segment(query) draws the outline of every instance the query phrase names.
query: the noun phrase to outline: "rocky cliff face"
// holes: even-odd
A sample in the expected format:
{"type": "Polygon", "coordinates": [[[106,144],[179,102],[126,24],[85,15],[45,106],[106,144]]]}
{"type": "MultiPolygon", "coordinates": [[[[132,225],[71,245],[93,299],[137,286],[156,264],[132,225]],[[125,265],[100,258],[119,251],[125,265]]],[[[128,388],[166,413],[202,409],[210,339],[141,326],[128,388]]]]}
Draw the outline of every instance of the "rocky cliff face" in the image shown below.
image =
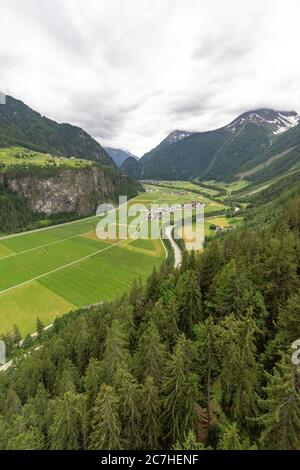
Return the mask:
{"type": "Polygon", "coordinates": [[[75,213],[82,216],[93,214],[100,203],[108,201],[116,201],[119,194],[125,194],[132,196],[138,194],[138,186],[124,175],[120,175],[115,168],[96,165],[92,165],[88,167],[80,169],[72,169],[68,168],[58,169],[50,174],[46,172],[31,169],[26,171],[22,170],[13,170],[0,175],[0,184],[7,189],[25,197],[32,211],[49,215],[63,213],[75,213]]]}

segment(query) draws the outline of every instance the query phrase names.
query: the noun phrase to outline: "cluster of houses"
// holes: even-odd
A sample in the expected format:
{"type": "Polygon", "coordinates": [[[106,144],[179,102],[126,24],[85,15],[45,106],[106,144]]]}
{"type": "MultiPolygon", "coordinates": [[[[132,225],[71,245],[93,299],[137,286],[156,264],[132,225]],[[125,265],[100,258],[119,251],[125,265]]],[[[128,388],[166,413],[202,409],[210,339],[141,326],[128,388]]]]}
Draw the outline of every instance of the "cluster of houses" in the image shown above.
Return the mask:
{"type": "Polygon", "coordinates": [[[197,209],[201,207],[205,208],[205,204],[197,202],[192,202],[188,204],[175,204],[171,206],[167,206],[157,207],[151,208],[146,214],[145,219],[150,220],[162,220],[164,215],[171,213],[178,212],[176,211],[181,211],[184,209],[189,210],[197,209]]]}
{"type": "Polygon", "coordinates": [[[227,225],[227,227],[215,225],[216,224],[211,224],[209,228],[214,231],[219,232],[224,232],[232,229],[232,227],[228,227],[227,225]]]}

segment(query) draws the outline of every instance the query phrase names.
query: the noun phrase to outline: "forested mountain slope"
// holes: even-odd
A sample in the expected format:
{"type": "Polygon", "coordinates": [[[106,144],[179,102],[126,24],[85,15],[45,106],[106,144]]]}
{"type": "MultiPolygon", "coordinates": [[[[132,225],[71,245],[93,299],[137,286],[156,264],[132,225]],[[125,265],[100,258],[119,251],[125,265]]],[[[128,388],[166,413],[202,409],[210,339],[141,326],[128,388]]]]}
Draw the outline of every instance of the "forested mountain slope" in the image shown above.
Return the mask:
{"type": "Polygon", "coordinates": [[[6,96],[6,104],[0,105],[0,147],[20,146],[47,153],[51,153],[58,156],[75,157],[98,161],[104,164],[113,165],[113,161],[99,143],[97,142],[82,129],[78,127],[67,124],[60,124],[41,115],[27,106],[21,101],[17,100],[10,96],[6,96]]]}
{"type": "Polygon", "coordinates": [[[42,348],[34,352],[5,374],[0,374],[0,449],[193,449],[210,448],[235,450],[250,449],[300,449],[300,369],[291,362],[291,343],[300,337],[300,264],[300,212],[299,197],[287,199],[271,224],[234,231],[214,240],[199,254],[185,255],[182,267],[176,271],[166,263],[159,272],[154,271],[145,286],[136,283],[129,294],[116,302],[81,311],[57,320],[52,331],[45,333],[42,348]]]}
{"type": "MultiPolygon", "coordinates": [[[[299,136],[300,132],[299,115],[294,112],[279,112],[267,109],[261,109],[245,113],[223,128],[208,132],[186,134],[182,139],[172,140],[170,135],[157,147],[143,156],[138,163],[140,178],[145,179],[188,179],[199,177],[203,180],[229,181],[241,175],[251,178],[251,170],[266,162],[271,163],[272,159],[277,160],[269,167],[269,171],[280,172],[280,164],[286,170],[292,168],[298,160],[299,154],[299,136]],[[288,157],[280,160],[277,156],[283,152],[287,152],[288,157]]],[[[130,167],[127,173],[130,174],[130,167]]]]}

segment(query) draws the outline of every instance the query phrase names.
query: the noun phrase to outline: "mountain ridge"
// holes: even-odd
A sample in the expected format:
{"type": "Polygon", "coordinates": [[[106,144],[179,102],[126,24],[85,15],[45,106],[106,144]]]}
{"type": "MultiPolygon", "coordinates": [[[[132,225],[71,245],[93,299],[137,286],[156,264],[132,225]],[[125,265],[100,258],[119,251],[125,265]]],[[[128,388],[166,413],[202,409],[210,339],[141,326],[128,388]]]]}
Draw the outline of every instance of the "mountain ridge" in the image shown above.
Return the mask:
{"type": "MultiPolygon", "coordinates": [[[[203,132],[195,132],[175,142],[169,139],[172,133],[156,147],[142,157],[138,163],[138,173],[140,179],[187,179],[198,178],[203,179],[230,180],[235,179],[237,175],[248,171],[269,159],[277,147],[284,147],[280,151],[286,150],[292,146],[289,141],[289,135],[296,145],[300,144],[298,137],[298,130],[300,122],[300,115],[294,111],[277,111],[267,108],[261,108],[243,113],[228,124],[216,129],[203,132]]],[[[133,176],[130,172],[131,167],[124,162],[122,169],[126,174],[133,176]]]]}
{"type": "Polygon", "coordinates": [[[21,101],[10,96],[6,96],[6,103],[0,106],[0,146],[5,147],[17,145],[46,153],[51,153],[57,156],[74,157],[97,161],[103,164],[114,165],[113,161],[99,143],[80,127],[65,123],[59,123],[44,116],[37,112],[21,101]]]}

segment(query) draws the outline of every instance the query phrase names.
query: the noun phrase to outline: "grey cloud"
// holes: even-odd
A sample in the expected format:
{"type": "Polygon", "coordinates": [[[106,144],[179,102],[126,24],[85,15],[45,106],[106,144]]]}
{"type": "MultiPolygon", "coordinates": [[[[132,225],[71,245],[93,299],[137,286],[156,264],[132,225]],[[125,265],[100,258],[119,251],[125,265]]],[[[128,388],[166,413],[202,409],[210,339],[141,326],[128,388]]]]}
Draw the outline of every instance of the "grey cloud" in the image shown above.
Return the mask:
{"type": "Polygon", "coordinates": [[[192,58],[196,59],[205,60],[224,61],[222,62],[238,60],[246,55],[251,49],[251,44],[248,42],[242,39],[241,42],[235,43],[229,38],[212,37],[205,37],[201,42],[195,49],[192,54],[192,58]]]}
{"type": "Polygon", "coordinates": [[[189,0],[189,5],[183,0],[77,0],[1,0],[2,21],[0,32],[0,89],[8,89],[10,93],[55,120],[77,124],[106,145],[127,148],[140,156],[163,139],[164,133],[177,128],[191,130],[208,130],[225,124],[243,111],[263,106],[300,110],[300,70],[296,59],[296,46],[300,40],[300,32],[297,18],[300,12],[299,0],[290,0],[284,9],[280,0],[253,0],[245,6],[238,0],[229,0],[225,3],[218,0],[189,0]],[[275,41],[279,32],[281,40],[275,41]]]}

